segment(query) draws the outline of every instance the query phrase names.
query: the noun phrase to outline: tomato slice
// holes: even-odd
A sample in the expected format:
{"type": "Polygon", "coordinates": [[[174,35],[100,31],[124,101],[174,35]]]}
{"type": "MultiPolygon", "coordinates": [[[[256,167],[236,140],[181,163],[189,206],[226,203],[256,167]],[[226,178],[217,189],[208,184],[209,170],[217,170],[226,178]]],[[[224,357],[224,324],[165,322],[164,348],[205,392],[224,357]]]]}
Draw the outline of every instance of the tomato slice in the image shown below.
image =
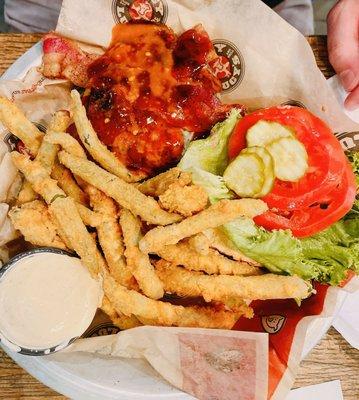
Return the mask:
{"type": "Polygon", "coordinates": [[[355,176],[349,164],[346,163],[340,180],[332,191],[326,194],[319,200],[314,202],[308,207],[291,211],[286,210],[272,209],[254,219],[255,223],[269,230],[278,229],[290,229],[295,237],[304,237],[312,235],[320,231],[325,229],[343,217],[351,208],[355,199],[356,193],[356,181],[355,176]]]}
{"type": "Polygon", "coordinates": [[[249,128],[260,120],[276,122],[294,129],[297,139],[303,143],[308,154],[309,169],[306,175],[297,182],[285,182],[277,179],[271,192],[263,198],[269,206],[290,211],[311,205],[314,201],[335,188],[342,174],[345,156],[340,144],[326,124],[307,110],[302,108],[290,106],[281,106],[259,110],[242,118],[238,123],[229,141],[229,157],[234,158],[246,145],[246,134],[249,128]]]}

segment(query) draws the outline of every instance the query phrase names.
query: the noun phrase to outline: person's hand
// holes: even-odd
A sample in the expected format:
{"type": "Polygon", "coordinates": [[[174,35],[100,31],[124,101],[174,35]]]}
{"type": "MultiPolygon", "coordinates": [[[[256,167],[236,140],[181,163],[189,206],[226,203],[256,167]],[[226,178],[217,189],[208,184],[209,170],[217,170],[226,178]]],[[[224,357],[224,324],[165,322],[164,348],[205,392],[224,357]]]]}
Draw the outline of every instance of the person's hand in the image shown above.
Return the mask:
{"type": "Polygon", "coordinates": [[[340,0],[331,10],[327,18],[328,30],[328,43],[329,59],[335,70],[344,88],[349,94],[345,102],[345,106],[349,111],[359,107],[359,0],[340,0]]]}

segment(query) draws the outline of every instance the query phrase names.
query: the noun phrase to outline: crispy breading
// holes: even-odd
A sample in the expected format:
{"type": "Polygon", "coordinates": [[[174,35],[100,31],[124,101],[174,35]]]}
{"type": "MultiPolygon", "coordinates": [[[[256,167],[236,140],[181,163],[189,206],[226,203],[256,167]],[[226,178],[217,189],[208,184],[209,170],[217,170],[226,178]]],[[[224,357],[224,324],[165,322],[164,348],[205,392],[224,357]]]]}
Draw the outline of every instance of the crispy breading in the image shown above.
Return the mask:
{"type": "Polygon", "coordinates": [[[118,213],[117,208],[113,200],[97,189],[89,185],[86,190],[89,195],[91,204],[94,210],[104,216],[102,223],[101,222],[97,227],[98,238],[106,260],[111,274],[116,280],[120,284],[133,289],[138,287],[131,271],[127,265],[124,255],[124,247],[120,227],[118,221],[118,213]]]}
{"type": "Polygon", "coordinates": [[[62,131],[66,131],[67,127],[68,128],[72,121],[70,116],[70,112],[66,110],[57,110],[53,115],[49,123],[48,128],[49,130],[61,132],[62,131]]]}
{"type": "Polygon", "coordinates": [[[29,202],[31,202],[38,198],[38,197],[37,193],[33,190],[31,184],[27,180],[23,180],[22,186],[17,197],[16,202],[19,205],[29,202]]]}
{"type": "Polygon", "coordinates": [[[53,220],[45,203],[39,200],[36,200],[29,203],[26,203],[21,206],[13,207],[8,214],[15,228],[21,232],[26,241],[38,246],[54,247],[66,250],[67,247],[59,235],[56,223],[53,220]]]}
{"type": "Polygon", "coordinates": [[[182,296],[202,296],[207,301],[218,301],[225,302],[232,298],[238,297],[242,299],[251,300],[284,299],[290,298],[301,299],[307,298],[310,294],[310,284],[296,276],[285,276],[267,273],[269,274],[254,276],[207,275],[200,272],[189,271],[184,268],[176,266],[163,260],[156,263],[156,271],[162,281],[167,292],[175,293],[182,296]]]}
{"type": "Polygon", "coordinates": [[[203,255],[207,255],[209,253],[211,241],[201,232],[186,239],[189,246],[194,250],[199,253],[203,255]]]}
{"type": "MultiPolygon", "coordinates": [[[[23,179],[20,173],[17,173],[7,192],[5,202],[10,205],[15,205],[13,204],[17,203],[17,199],[18,197],[23,184],[23,179]]],[[[10,158],[12,157],[9,154],[10,158]]]]}
{"type": "Polygon", "coordinates": [[[103,275],[103,285],[105,293],[118,313],[122,313],[129,316],[136,315],[139,319],[143,318],[153,324],[165,326],[174,326],[193,327],[212,328],[231,329],[241,314],[228,311],[218,310],[208,307],[187,307],[179,306],[157,300],[151,299],[133,290],[129,290],[122,286],[117,284],[115,280],[106,272],[103,275]]]}
{"type": "Polygon", "coordinates": [[[159,196],[159,202],[162,207],[163,208],[171,212],[175,212],[180,214],[186,217],[190,216],[204,209],[208,202],[208,196],[206,191],[200,186],[196,185],[186,186],[182,186],[177,183],[173,183],[163,194],[159,196]]]}
{"type": "Polygon", "coordinates": [[[61,132],[48,130],[44,138],[45,142],[55,145],[59,145],[61,148],[69,153],[82,158],[86,158],[86,154],[80,143],[73,137],[69,134],[65,132],[61,132]]]}
{"type": "Polygon", "coordinates": [[[78,203],[83,205],[87,205],[88,203],[87,195],[84,192],[79,186],[75,180],[70,170],[69,170],[59,163],[55,162],[51,173],[51,177],[56,180],[58,185],[66,194],[72,198],[78,203]]]}
{"type": "Polygon", "coordinates": [[[242,252],[241,253],[220,228],[208,229],[201,233],[206,237],[209,242],[209,246],[217,250],[221,253],[238,261],[243,261],[255,266],[260,266],[260,264],[254,260],[246,256],[242,252]]]}
{"type": "Polygon", "coordinates": [[[125,245],[126,247],[125,254],[128,266],[136,279],[140,288],[145,295],[153,299],[159,299],[163,297],[164,293],[163,285],[159,278],[158,278],[147,254],[141,252],[138,247],[139,240],[141,239],[141,225],[139,220],[130,211],[123,209],[125,210],[121,210],[120,222],[124,238],[125,245]]]}
{"type": "Polygon", "coordinates": [[[163,227],[157,227],[147,232],[140,242],[140,249],[147,253],[156,252],[166,245],[175,244],[187,237],[192,236],[206,229],[213,228],[220,226],[241,216],[247,216],[251,218],[257,215],[261,214],[267,210],[267,206],[262,200],[248,199],[241,199],[237,200],[222,200],[212,205],[206,209],[193,216],[189,217],[179,223],[163,227]]]}
{"type": "Polygon", "coordinates": [[[58,155],[61,163],[71,170],[73,173],[111,197],[124,208],[129,209],[135,216],[140,216],[142,220],[152,224],[165,225],[178,221],[182,218],[179,215],[170,213],[162,210],[156,201],[152,198],[145,195],[138,190],[135,186],[128,183],[98,166],[93,162],[76,157],[61,150],[58,155]]]}
{"type": "Polygon", "coordinates": [[[36,156],[40,147],[41,141],[44,134],[31,122],[27,118],[17,105],[8,99],[4,97],[0,97],[0,121],[5,125],[7,129],[20,139],[33,156],[36,156]]]}
{"type": "Polygon", "coordinates": [[[188,269],[196,271],[203,271],[209,274],[245,275],[257,275],[261,274],[261,270],[258,268],[243,262],[231,260],[222,255],[213,249],[209,249],[207,256],[199,253],[195,250],[187,243],[183,242],[180,242],[175,245],[168,245],[157,251],[157,254],[164,259],[171,262],[175,265],[180,265],[185,267],[188,269]]]}
{"type": "Polygon", "coordinates": [[[57,186],[57,181],[51,178],[50,178],[49,174],[45,168],[41,163],[35,160],[31,161],[29,157],[23,154],[13,151],[11,154],[12,159],[16,167],[23,173],[25,177],[31,184],[36,193],[40,194],[45,200],[47,204],[51,204],[52,201],[59,197],[66,197],[65,192],[57,186]]]}
{"type": "Polygon", "coordinates": [[[118,327],[122,330],[130,329],[142,325],[140,321],[133,315],[129,316],[124,316],[126,315],[117,313],[107,296],[104,296],[103,299],[101,308],[103,312],[105,312],[112,321],[114,325],[118,327]]]}
{"type": "Polygon", "coordinates": [[[143,182],[136,187],[143,193],[154,197],[158,197],[164,193],[173,183],[175,183],[183,187],[191,183],[192,182],[191,173],[182,171],[179,167],[175,167],[143,182]]]}
{"type": "Polygon", "coordinates": [[[104,261],[97,248],[95,240],[87,230],[79,214],[74,200],[68,197],[57,197],[49,206],[49,210],[56,219],[57,224],[60,226],[72,247],[80,257],[84,264],[88,269],[93,278],[97,279],[98,275],[102,270],[107,268],[104,261]]]}
{"type": "MultiPolygon", "coordinates": [[[[59,146],[50,143],[45,140],[43,140],[40,146],[39,151],[35,159],[40,162],[45,168],[49,172],[51,172],[53,166],[59,149],[59,146]]],[[[60,132],[66,130],[69,125],[71,121],[70,115],[68,111],[63,110],[55,113],[52,118],[50,122],[46,133],[44,139],[45,139],[49,131],[60,132]]]]}
{"type": "Polygon", "coordinates": [[[80,215],[82,220],[85,224],[86,226],[90,226],[96,228],[106,220],[106,217],[100,213],[91,210],[85,206],[81,204],[76,202],[76,207],[80,215]]]}
{"type": "Polygon", "coordinates": [[[127,182],[134,182],[143,179],[145,175],[131,173],[121,161],[101,142],[87,117],[85,108],[82,103],[80,95],[76,90],[71,90],[71,96],[72,100],[71,109],[73,113],[73,117],[77,130],[79,136],[84,146],[91,155],[102,167],[127,182]]]}
{"type": "MultiPolygon", "coordinates": [[[[58,150],[58,146],[49,143],[43,140],[42,141],[37,154],[35,160],[40,162],[45,168],[49,173],[52,170],[58,150]]],[[[68,127],[70,120],[69,111],[57,111],[53,116],[49,124],[48,130],[58,131],[64,130],[68,127]]],[[[36,199],[37,195],[32,188],[30,183],[25,180],[18,196],[18,204],[21,204],[32,201],[36,199]]]]}
{"type": "MultiPolygon", "coordinates": [[[[54,162],[52,169],[51,176],[58,181],[59,187],[63,189],[67,195],[73,198],[77,202],[84,205],[87,205],[87,196],[78,184],[70,171],[58,162],[54,162]]],[[[70,153],[82,158],[86,159],[86,154],[80,143],[68,133],[49,129],[44,138],[43,143],[47,143],[50,146],[57,147],[55,148],[61,147],[70,153]]]]}

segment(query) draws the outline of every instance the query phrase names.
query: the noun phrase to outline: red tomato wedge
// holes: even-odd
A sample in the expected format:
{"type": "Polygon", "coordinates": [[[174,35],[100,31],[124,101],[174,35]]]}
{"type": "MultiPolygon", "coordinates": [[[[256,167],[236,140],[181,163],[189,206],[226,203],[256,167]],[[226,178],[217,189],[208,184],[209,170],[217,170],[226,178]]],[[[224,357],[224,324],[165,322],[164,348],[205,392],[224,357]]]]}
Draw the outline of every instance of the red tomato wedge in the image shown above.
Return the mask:
{"type": "Polygon", "coordinates": [[[339,142],[325,123],[305,109],[291,106],[281,106],[259,110],[242,118],[238,123],[229,141],[229,155],[231,159],[237,156],[242,149],[246,147],[246,134],[249,128],[261,120],[276,122],[294,129],[296,136],[305,146],[308,156],[309,169],[306,175],[297,182],[285,182],[277,179],[271,192],[263,198],[267,203],[269,207],[274,207],[289,211],[302,208],[310,205],[324,194],[330,192],[337,184],[341,176],[345,156],[339,142]]]}
{"type": "Polygon", "coordinates": [[[342,178],[333,190],[325,195],[319,200],[315,202],[308,207],[292,211],[274,210],[274,209],[254,218],[255,223],[269,230],[278,229],[290,229],[295,237],[304,237],[312,235],[327,228],[334,223],[343,217],[351,208],[355,199],[356,193],[356,183],[355,176],[351,169],[350,165],[345,164],[342,178]]]}

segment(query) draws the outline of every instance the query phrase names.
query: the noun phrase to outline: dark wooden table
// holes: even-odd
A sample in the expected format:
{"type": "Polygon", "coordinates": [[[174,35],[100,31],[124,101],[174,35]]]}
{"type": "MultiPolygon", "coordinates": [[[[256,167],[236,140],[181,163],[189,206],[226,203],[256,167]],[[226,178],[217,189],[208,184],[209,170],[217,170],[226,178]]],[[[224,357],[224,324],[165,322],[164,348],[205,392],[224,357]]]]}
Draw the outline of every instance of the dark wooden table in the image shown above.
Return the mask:
{"type": "MultiPolygon", "coordinates": [[[[340,378],[345,400],[359,400],[359,351],[351,347],[332,327],[326,335],[303,362],[295,383],[295,387],[299,387],[328,381],[340,378]]],[[[18,366],[0,349],[0,399],[10,400],[15,399],[65,399],[65,397],[56,393],[39,382],[18,366]]],[[[41,38],[42,34],[0,34],[0,75],[4,72],[12,63],[41,38]]],[[[321,36],[307,38],[315,54],[318,66],[326,77],[332,76],[334,72],[329,63],[326,47],[326,37],[321,36]]]]}

